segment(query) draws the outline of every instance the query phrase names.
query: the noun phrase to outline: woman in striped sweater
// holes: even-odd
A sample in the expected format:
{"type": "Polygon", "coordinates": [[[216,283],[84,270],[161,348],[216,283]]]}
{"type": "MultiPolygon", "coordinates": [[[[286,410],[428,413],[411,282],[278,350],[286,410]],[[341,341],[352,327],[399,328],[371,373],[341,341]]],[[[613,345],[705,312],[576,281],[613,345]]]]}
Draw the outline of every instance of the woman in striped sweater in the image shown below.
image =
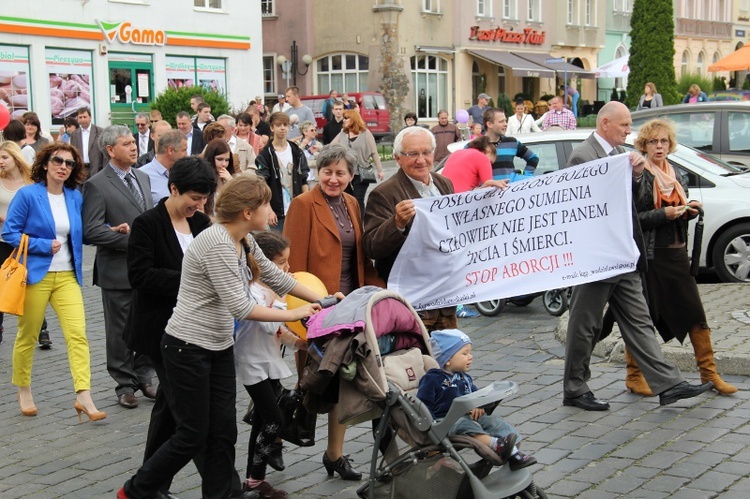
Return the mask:
{"type": "Polygon", "coordinates": [[[150,457],[118,493],[118,498],[147,498],[156,493],[166,477],[171,477],[203,449],[205,463],[202,484],[202,497],[228,499],[234,478],[234,446],[237,438],[235,402],[236,391],[233,346],[234,319],[246,319],[262,321],[294,321],[311,315],[320,308],[318,304],[311,304],[287,311],[268,308],[253,302],[246,291],[251,282],[259,278],[279,295],[290,294],[311,302],[322,298],[283,272],[264,256],[248,232],[265,229],[269,213],[271,192],[261,177],[240,176],[226,183],[216,205],[216,224],[202,232],[189,247],[184,256],[181,281],[176,306],[161,343],[163,363],[173,392],[172,409],[177,425],[175,434],[150,457]]]}

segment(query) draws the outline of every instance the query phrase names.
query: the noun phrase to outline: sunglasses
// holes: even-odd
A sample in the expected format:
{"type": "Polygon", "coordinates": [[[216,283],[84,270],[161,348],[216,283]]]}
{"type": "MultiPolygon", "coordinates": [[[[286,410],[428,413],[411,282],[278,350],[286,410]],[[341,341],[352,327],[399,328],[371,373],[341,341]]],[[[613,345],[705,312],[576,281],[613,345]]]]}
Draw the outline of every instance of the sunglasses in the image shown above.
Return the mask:
{"type": "Polygon", "coordinates": [[[63,159],[62,157],[55,155],[50,158],[50,162],[55,166],[60,166],[64,164],[67,168],[72,170],[76,165],[75,161],[71,159],[63,159]]]}

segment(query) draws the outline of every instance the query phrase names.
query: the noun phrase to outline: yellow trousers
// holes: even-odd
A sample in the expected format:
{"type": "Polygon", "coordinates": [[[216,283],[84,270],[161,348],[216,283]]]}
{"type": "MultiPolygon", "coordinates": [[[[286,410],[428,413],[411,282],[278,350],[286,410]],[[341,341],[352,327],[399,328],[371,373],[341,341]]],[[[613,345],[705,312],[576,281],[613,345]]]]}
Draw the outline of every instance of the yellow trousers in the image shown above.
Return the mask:
{"type": "Polygon", "coordinates": [[[18,331],[13,350],[13,370],[12,383],[20,387],[28,387],[31,383],[31,375],[34,353],[47,305],[51,304],[58,317],[66,344],[71,372],[75,391],[90,390],[90,353],[86,333],[85,314],[81,289],[73,271],[49,272],[40,282],[26,287],[24,310],[23,316],[18,318],[18,331]]]}

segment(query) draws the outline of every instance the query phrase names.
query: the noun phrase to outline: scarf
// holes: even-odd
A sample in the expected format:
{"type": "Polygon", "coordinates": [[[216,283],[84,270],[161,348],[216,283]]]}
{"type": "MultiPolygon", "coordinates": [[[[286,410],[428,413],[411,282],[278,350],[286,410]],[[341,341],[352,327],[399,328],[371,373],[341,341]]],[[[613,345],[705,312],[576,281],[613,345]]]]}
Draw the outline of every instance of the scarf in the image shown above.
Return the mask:
{"type": "Polygon", "coordinates": [[[653,187],[654,208],[659,209],[662,205],[669,206],[678,206],[687,204],[686,196],[683,188],[681,184],[676,178],[675,171],[668,161],[664,160],[661,165],[656,165],[647,156],[646,161],[646,169],[655,176],[653,187]]]}

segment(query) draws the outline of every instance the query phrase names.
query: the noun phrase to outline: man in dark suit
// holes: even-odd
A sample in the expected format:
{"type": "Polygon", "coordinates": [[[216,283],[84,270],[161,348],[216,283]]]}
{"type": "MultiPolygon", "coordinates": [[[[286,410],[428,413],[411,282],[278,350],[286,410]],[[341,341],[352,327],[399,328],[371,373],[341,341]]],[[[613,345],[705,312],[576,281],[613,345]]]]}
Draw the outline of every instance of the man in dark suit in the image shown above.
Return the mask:
{"type": "MultiPolygon", "coordinates": [[[[609,404],[596,398],[586,384],[590,377],[590,358],[601,329],[604,308],[608,302],[619,325],[623,340],[643,374],[654,394],[659,394],[661,405],[667,405],[681,399],[693,397],[713,387],[711,382],[700,385],[689,385],[683,378],[679,369],[665,360],[660,349],[644,295],[640,273],[646,271],[645,245],[634,204],[632,209],[633,235],[640,252],[637,270],[595,282],[577,286],[573,288],[567,333],[564,375],[564,405],[595,411],[609,409],[609,404]]],[[[598,114],[596,131],[574,150],[568,161],[568,167],[626,152],[623,146],[630,131],[632,122],[628,108],[620,102],[612,101],[605,105],[598,114]]],[[[630,160],[633,171],[633,198],[637,199],[642,193],[642,178],[645,161],[639,154],[631,151],[630,160]]]]}
{"type": "Polygon", "coordinates": [[[132,135],[135,140],[137,147],[137,153],[139,157],[154,149],[154,142],[150,134],[149,121],[149,117],[148,113],[138,113],[136,116],[134,121],[138,131],[132,135]]]}
{"type": "Polygon", "coordinates": [[[190,115],[186,112],[182,111],[177,114],[176,119],[177,128],[187,137],[187,147],[188,155],[196,155],[201,153],[206,145],[205,142],[202,131],[190,120],[190,115]]]}
{"type": "Polygon", "coordinates": [[[103,129],[92,123],[91,113],[89,107],[83,107],[78,109],[76,118],[80,127],[74,131],[70,138],[70,144],[77,148],[83,159],[86,169],[89,178],[102,169],[102,167],[108,163],[109,159],[105,152],[100,149],[98,141],[103,129]]]}
{"type": "Polygon", "coordinates": [[[145,355],[136,356],[127,346],[124,338],[125,326],[132,300],[132,290],[128,279],[127,250],[130,226],[136,217],[153,206],[150,194],[151,189],[148,175],[130,166],[136,162],[137,152],[135,140],[127,127],[115,124],[105,129],[99,138],[99,147],[107,152],[110,159],[101,171],[83,185],[83,207],[84,243],[98,246],[94,266],[94,284],[101,288],[105,323],[107,366],[108,372],[117,383],[116,392],[119,404],[127,409],[137,407],[138,401],[133,392],[140,389],[147,398],[155,398],[156,392],[151,383],[153,372],[150,359],[145,355]]]}
{"type": "MultiPolygon", "coordinates": [[[[429,130],[419,127],[408,127],[399,132],[394,142],[393,150],[395,158],[400,167],[396,174],[376,187],[370,194],[365,210],[364,247],[366,256],[374,260],[376,269],[380,277],[387,282],[392,267],[409,233],[415,212],[413,199],[454,193],[453,184],[448,178],[436,173],[431,173],[436,144],[435,137],[429,130]]],[[[429,331],[457,327],[456,306],[451,306],[433,310],[420,311],[419,315],[429,331]]]]}

